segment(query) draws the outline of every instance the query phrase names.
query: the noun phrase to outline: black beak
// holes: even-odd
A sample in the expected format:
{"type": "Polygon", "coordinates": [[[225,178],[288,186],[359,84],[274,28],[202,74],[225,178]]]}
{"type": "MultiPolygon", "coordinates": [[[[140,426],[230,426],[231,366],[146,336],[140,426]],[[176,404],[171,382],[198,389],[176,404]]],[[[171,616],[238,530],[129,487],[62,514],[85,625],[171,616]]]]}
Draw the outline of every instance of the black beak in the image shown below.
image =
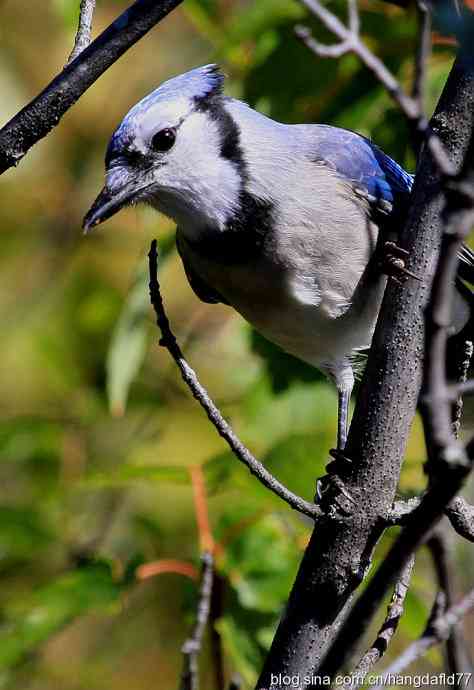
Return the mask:
{"type": "Polygon", "coordinates": [[[86,233],[91,229],[103,222],[115,214],[126,205],[131,202],[136,193],[135,190],[131,190],[128,185],[118,190],[109,189],[106,185],[99,194],[84,218],[83,223],[83,228],[86,233]]]}

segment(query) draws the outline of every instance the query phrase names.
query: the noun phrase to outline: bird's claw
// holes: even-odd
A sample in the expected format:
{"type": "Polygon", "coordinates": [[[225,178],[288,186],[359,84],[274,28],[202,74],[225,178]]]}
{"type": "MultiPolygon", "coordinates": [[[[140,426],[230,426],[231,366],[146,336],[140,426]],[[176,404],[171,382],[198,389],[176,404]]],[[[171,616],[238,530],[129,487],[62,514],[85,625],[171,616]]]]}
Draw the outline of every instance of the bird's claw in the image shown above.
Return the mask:
{"type": "Polygon", "coordinates": [[[327,465],[327,474],[316,481],[316,489],[315,502],[319,504],[327,504],[329,512],[334,510],[334,503],[336,503],[339,509],[348,515],[352,512],[347,504],[347,500],[350,504],[356,504],[356,500],[352,496],[345,485],[341,475],[344,477],[352,463],[351,459],[340,449],[330,449],[330,455],[335,459],[327,465]],[[343,496],[346,500],[341,502],[343,496]]]}
{"type": "Polygon", "coordinates": [[[398,246],[395,242],[387,241],[383,247],[383,255],[381,263],[381,267],[383,272],[400,284],[401,284],[410,277],[421,282],[421,277],[406,268],[406,261],[409,255],[409,252],[398,246]]]}

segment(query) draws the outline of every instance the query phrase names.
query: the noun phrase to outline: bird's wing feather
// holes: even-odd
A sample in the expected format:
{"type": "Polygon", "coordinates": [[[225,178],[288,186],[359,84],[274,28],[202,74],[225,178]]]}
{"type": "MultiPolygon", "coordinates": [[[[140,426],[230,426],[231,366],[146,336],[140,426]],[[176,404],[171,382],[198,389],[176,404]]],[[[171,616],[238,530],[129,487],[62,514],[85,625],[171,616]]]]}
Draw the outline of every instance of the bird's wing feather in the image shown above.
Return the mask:
{"type": "Polygon", "coordinates": [[[352,184],[357,191],[366,197],[375,213],[392,214],[396,215],[406,207],[405,203],[411,191],[414,177],[408,173],[374,144],[362,136],[348,130],[322,125],[318,127],[318,137],[316,149],[316,161],[324,164],[335,170],[343,179],[352,184]]]}
{"type": "MultiPolygon", "coordinates": [[[[408,173],[378,147],[367,139],[353,132],[324,125],[318,127],[322,133],[317,149],[317,154],[325,164],[333,169],[367,197],[373,212],[387,214],[397,222],[390,227],[395,231],[407,208],[407,201],[413,185],[414,176],[408,173]]],[[[464,244],[459,251],[458,277],[474,284],[474,252],[464,244]]]]}

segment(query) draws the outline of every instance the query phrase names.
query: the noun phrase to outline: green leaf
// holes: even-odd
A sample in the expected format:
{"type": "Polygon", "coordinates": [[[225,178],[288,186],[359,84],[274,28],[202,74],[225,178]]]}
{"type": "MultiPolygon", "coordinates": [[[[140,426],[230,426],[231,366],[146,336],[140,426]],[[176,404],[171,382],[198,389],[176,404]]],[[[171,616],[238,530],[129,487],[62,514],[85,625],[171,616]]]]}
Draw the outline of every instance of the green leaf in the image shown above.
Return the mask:
{"type": "Polygon", "coordinates": [[[429,608],[416,589],[411,588],[408,592],[406,597],[404,613],[400,622],[400,633],[410,640],[418,639],[425,629],[429,614],[429,608]]]}
{"type": "Polygon", "coordinates": [[[238,4],[239,9],[230,19],[230,27],[228,40],[237,44],[242,41],[258,38],[264,32],[290,20],[290,21],[295,22],[303,18],[305,13],[302,7],[295,2],[287,0],[259,0],[259,2],[253,2],[246,5],[244,10],[240,9],[238,4]]]}
{"type": "Polygon", "coordinates": [[[133,285],[125,302],[120,316],[113,333],[107,357],[107,389],[110,408],[113,414],[120,415],[124,413],[130,385],[137,374],[145,356],[148,327],[147,315],[148,317],[149,300],[147,291],[148,277],[146,266],[142,262],[133,285]]]}
{"type": "Polygon", "coordinates": [[[0,509],[0,550],[2,561],[20,558],[30,559],[33,554],[46,547],[52,540],[53,536],[42,524],[42,518],[33,508],[22,508],[3,506],[0,509]]]}
{"type": "Polygon", "coordinates": [[[223,561],[222,566],[237,594],[240,604],[245,608],[265,613],[274,613],[279,611],[285,602],[296,572],[301,554],[296,542],[294,530],[290,530],[287,524],[277,516],[273,514],[265,516],[240,533],[228,543],[223,561]]]}
{"type": "Polygon", "coordinates": [[[9,607],[5,613],[3,625],[0,631],[0,669],[5,669],[15,665],[22,661],[26,655],[78,616],[90,611],[108,611],[118,600],[122,588],[120,583],[114,581],[110,565],[104,562],[98,562],[62,576],[52,583],[38,590],[24,600],[21,604],[9,607]]]}
{"type": "Polygon", "coordinates": [[[309,500],[313,500],[315,491],[315,482],[317,478],[325,474],[325,467],[328,460],[328,448],[326,444],[326,434],[296,434],[286,438],[274,446],[264,458],[264,463],[268,470],[274,475],[293,492],[309,500]]]}
{"type": "Polygon", "coordinates": [[[79,2],[76,0],[52,0],[52,5],[56,13],[64,23],[65,27],[72,29],[76,27],[79,19],[79,2]]]}
{"type": "MultiPolygon", "coordinates": [[[[268,376],[263,376],[249,392],[244,402],[245,427],[246,439],[250,445],[260,447],[263,443],[265,449],[291,435],[303,433],[325,434],[324,444],[327,450],[335,443],[337,408],[337,398],[335,387],[328,382],[324,381],[311,384],[294,381],[286,390],[276,394],[268,376]]],[[[319,442],[323,443],[323,437],[319,442]]]]}
{"type": "Polygon", "coordinates": [[[227,653],[232,662],[247,683],[252,686],[256,683],[258,675],[258,671],[261,665],[262,657],[258,645],[250,636],[248,631],[237,625],[236,621],[230,616],[225,616],[216,622],[216,629],[220,634],[227,653]]]}
{"type": "MultiPolygon", "coordinates": [[[[130,387],[142,364],[146,353],[147,337],[149,329],[149,316],[150,312],[148,286],[148,265],[146,261],[141,261],[136,272],[134,283],[125,302],[112,336],[107,357],[106,367],[107,371],[107,389],[109,404],[112,414],[119,416],[124,414],[130,387]]],[[[174,243],[174,237],[167,236],[160,246],[160,268],[168,255],[174,243]]]]}
{"type": "Polygon", "coordinates": [[[217,4],[214,0],[188,0],[183,5],[182,12],[185,13],[196,28],[198,33],[215,47],[223,52],[225,40],[225,29],[219,21],[219,16],[217,4]]]}
{"type": "Polygon", "coordinates": [[[231,451],[227,451],[212,458],[203,464],[203,470],[206,483],[206,487],[209,494],[214,494],[221,490],[230,486],[235,475],[236,466],[240,464],[238,460],[231,451]]]}

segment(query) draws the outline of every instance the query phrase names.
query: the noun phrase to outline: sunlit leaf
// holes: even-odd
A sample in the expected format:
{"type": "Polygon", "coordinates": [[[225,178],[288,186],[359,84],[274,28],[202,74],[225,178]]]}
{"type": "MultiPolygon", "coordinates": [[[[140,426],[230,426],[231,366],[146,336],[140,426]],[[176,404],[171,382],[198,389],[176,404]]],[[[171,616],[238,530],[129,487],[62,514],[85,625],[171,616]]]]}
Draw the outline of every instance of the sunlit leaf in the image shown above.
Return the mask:
{"type": "Polygon", "coordinates": [[[286,599],[301,555],[292,528],[275,515],[267,515],[240,532],[235,538],[228,543],[221,568],[226,572],[242,606],[262,612],[269,613],[277,613],[286,599]]]}

